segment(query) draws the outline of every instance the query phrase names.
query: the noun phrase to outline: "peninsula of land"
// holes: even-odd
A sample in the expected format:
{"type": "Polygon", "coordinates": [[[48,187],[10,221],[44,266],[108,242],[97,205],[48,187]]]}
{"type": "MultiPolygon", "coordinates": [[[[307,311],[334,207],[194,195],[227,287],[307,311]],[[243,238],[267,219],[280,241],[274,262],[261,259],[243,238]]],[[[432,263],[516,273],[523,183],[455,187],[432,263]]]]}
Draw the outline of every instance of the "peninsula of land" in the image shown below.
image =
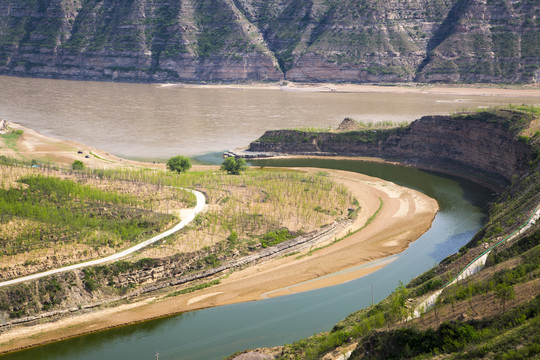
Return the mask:
{"type": "MultiPolygon", "coordinates": [[[[0,335],[0,353],[96,331],[187,311],[233,303],[256,300],[338,284],[367,274],[380,268],[392,260],[391,256],[402,251],[430,227],[438,208],[436,201],[416,191],[398,186],[389,182],[355,173],[333,170],[323,170],[332,181],[344,185],[357,200],[360,211],[357,217],[315,245],[300,250],[291,256],[275,257],[229,273],[218,284],[196,292],[167,297],[166,295],[190,285],[177,286],[146,294],[128,301],[94,308],[90,310],[78,312],[30,326],[6,326],[0,335]]],[[[5,146],[0,147],[0,155],[30,159],[46,160],[56,164],[69,165],[75,160],[83,160],[88,167],[99,168],[134,167],[164,169],[164,165],[129,161],[81,144],[50,138],[16,124],[10,124],[11,129],[22,130],[16,149],[5,146]]],[[[196,171],[207,170],[216,171],[216,166],[194,166],[196,171]]],[[[297,169],[295,171],[321,172],[317,169],[297,169]]]]}

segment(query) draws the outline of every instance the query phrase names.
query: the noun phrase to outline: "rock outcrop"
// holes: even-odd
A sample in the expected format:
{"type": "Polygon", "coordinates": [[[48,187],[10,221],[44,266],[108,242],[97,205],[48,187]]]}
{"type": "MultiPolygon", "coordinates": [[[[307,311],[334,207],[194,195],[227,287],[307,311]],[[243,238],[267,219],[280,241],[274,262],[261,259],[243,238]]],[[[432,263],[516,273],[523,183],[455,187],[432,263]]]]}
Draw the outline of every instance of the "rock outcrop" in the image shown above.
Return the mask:
{"type": "Polygon", "coordinates": [[[540,28],[537,20],[540,10],[535,1],[486,0],[388,0],[383,3],[369,0],[302,1],[298,0],[128,0],[0,0],[0,73],[29,76],[130,81],[277,81],[284,79],[295,81],[334,82],[499,82],[534,83],[540,81],[540,28]]]}
{"type": "Polygon", "coordinates": [[[295,130],[284,130],[268,131],[259,139],[251,144],[246,152],[281,154],[359,156],[376,157],[400,162],[432,170],[453,173],[502,188],[511,183],[513,175],[522,173],[532,160],[526,139],[517,137],[520,122],[525,121],[521,113],[508,110],[495,110],[489,112],[448,116],[425,116],[406,127],[400,127],[392,129],[339,132],[306,132],[295,130]]]}

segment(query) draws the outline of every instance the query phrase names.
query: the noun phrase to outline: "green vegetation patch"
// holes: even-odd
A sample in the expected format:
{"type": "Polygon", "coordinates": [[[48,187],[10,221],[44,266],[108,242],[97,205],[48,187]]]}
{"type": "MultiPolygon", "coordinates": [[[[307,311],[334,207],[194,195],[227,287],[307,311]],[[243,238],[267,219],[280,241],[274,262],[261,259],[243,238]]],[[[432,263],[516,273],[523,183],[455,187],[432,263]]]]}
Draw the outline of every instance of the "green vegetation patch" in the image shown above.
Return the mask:
{"type": "Polygon", "coordinates": [[[364,341],[362,351],[357,351],[353,358],[360,358],[362,353],[370,352],[367,358],[374,359],[405,358],[409,358],[424,354],[431,354],[441,352],[445,353],[460,350],[467,344],[475,340],[479,337],[473,326],[465,323],[448,323],[443,324],[436,330],[430,330],[422,331],[411,328],[404,328],[389,332],[375,332],[364,341]]]}
{"type": "Polygon", "coordinates": [[[432,357],[441,354],[458,352],[454,358],[463,359],[469,359],[482,358],[486,356],[490,358],[497,353],[497,359],[519,359],[531,358],[540,353],[538,342],[540,335],[537,330],[540,323],[540,296],[536,296],[533,300],[506,313],[481,320],[446,322],[440,325],[437,329],[419,330],[411,328],[403,328],[392,331],[374,332],[364,340],[363,344],[353,352],[351,359],[369,359],[410,358],[422,356],[432,357]]]}
{"type": "Polygon", "coordinates": [[[176,296],[190,293],[207,288],[217,285],[221,283],[221,279],[217,279],[212,281],[200,284],[184,289],[168,294],[166,297],[174,297],[176,296]]]}
{"type": "Polygon", "coordinates": [[[519,240],[510,246],[506,248],[500,249],[495,249],[489,256],[486,263],[486,266],[493,266],[497,264],[501,263],[511,258],[519,256],[525,253],[532,248],[537,247],[540,243],[540,228],[534,232],[534,233],[519,240]]]}
{"type": "Polygon", "coordinates": [[[260,238],[260,241],[263,248],[268,248],[266,247],[274,246],[278,244],[291,239],[297,236],[297,234],[293,234],[287,229],[279,229],[277,230],[269,231],[260,238]]]}
{"type": "Polygon", "coordinates": [[[0,225],[13,221],[27,225],[11,234],[6,234],[0,240],[0,254],[13,254],[35,248],[47,247],[51,243],[87,242],[89,245],[118,247],[123,243],[135,240],[143,235],[152,233],[160,229],[175,218],[170,215],[159,214],[141,208],[142,204],[134,197],[98,189],[69,180],[39,175],[20,178],[18,182],[27,186],[23,188],[11,188],[7,190],[0,189],[0,225]]]}
{"type": "Polygon", "coordinates": [[[524,105],[516,106],[515,104],[503,107],[496,107],[488,109],[479,109],[475,112],[459,113],[452,116],[464,119],[477,120],[492,123],[500,123],[517,135],[527,127],[534,118],[540,116],[540,107],[524,105]]]}
{"type": "Polygon", "coordinates": [[[282,143],[286,144],[305,143],[310,143],[314,141],[323,141],[337,143],[365,143],[374,142],[386,139],[390,136],[408,130],[408,126],[400,123],[398,127],[386,129],[370,129],[369,125],[366,125],[366,129],[343,132],[332,132],[328,131],[316,132],[311,129],[303,130],[292,130],[270,131],[255,141],[261,143],[282,143]]]}
{"type": "Polygon", "coordinates": [[[6,146],[15,151],[17,151],[17,146],[19,138],[21,137],[23,133],[22,130],[16,130],[18,131],[14,131],[4,134],[0,135],[0,139],[1,137],[3,139],[6,146]]]}

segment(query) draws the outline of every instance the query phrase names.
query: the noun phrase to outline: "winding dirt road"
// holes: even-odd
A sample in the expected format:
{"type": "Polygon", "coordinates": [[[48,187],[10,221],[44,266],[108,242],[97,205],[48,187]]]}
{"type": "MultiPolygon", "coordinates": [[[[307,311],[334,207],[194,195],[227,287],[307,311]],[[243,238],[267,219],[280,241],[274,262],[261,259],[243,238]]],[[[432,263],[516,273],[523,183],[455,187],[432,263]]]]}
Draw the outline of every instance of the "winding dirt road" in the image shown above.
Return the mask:
{"type": "Polygon", "coordinates": [[[123,251],[104,258],[89,261],[43,272],[30,275],[2,282],[0,282],[0,287],[16,284],[26,281],[33,280],[55,274],[82,268],[101,264],[118,260],[158,241],[180,230],[193,221],[196,215],[204,209],[206,202],[205,196],[201,192],[194,190],[184,189],[191,192],[196,196],[197,204],[193,209],[188,209],[189,212],[182,221],[172,228],[164,232],[123,251]]]}

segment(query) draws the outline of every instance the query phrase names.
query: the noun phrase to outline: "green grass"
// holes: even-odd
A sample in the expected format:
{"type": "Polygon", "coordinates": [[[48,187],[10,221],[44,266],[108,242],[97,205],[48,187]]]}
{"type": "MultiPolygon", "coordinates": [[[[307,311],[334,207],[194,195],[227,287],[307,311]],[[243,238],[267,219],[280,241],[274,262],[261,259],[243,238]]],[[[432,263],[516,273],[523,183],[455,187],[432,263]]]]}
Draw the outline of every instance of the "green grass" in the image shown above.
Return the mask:
{"type": "Polygon", "coordinates": [[[190,293],[207,288],[217,285],[221,283],[221,279],[217,279],[212,281],[200,284],[184,289],[177,291],[176,291],[165,296],[167,298],[190,293]]]}
{"type": "Polygon", "coordinates": [[[4,141],[5,145],[9,148],[15,151],[19,151],[17,146],[19,138],[22,136],[22,132],[16,131],[12,132],[0,135],[0,136],[4,141]]]}
{"type": "Polygon", "coordinates": [[[27,185],[24,189],[14,188],[0,191],[0,223],[16,222],[27,223],[22,230],[12,236],[5,234],[0,241],[0,253],[12,254],[36,248],[46,247],[53,243],[85,242],[94,246],[109,246],[116,247],[125,242],[130,242],[154,232],[173,220],[172,215],[161,215],[142,208],[142,203],[134,197],[101,190],[69,180],[39,175],[22,177],[18,182],[27,185]]]}
{"type": "Polygon", "coordinates": [[[90,152],[90,156],[91,155],[100,160],[111,163],[114,163],[114,161],[103,158],[92,152],[90,152]]]}

